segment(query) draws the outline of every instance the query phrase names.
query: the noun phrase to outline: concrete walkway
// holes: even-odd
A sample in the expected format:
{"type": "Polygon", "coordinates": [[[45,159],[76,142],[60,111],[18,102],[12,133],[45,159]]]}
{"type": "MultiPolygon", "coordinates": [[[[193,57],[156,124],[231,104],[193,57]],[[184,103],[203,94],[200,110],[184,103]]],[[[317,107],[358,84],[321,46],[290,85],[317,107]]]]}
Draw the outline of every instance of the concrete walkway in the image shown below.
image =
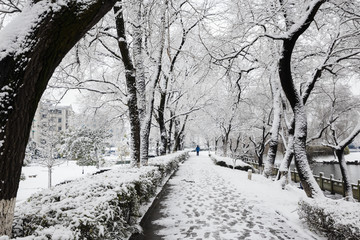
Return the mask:
{"type": "MultiPolygon", "coordinates": [[[[144,225],[143,234],[131,239],[144,239],[148,240],[163,239],[169,240],[176,239],[273,239],[324,239],[317,236],[302,226],[295,223],[267,204],[266,192],[257,196],[249,190],[258,186],[265,188],[263,184],[250,182],[246,178],[247,173],[236,170],[215,166],[205,152],[201,152],[200,156],[192,155],[179,169],[177,173],[173,176],[165,187],[162,195],[144,225]]],[[[280,208],[283,203],[279,202],[280,208]]],[[[275,199],[269,201],[279,201],[275,199]]]]}

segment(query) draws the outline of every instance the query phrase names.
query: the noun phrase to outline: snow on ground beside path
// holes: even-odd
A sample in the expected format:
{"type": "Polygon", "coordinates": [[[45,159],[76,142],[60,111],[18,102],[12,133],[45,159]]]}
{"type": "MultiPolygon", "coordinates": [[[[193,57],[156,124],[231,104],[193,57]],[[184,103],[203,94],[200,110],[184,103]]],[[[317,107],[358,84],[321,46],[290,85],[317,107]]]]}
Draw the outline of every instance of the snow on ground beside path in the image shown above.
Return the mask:
{"type": "MultiPolygon", "coordinates": [[[[80,166],[76,164],[76,161],[66,161],[62,164],[58,166],[53,167],[52,176],[52,186],[54,186],[65,181],[74,180],[83,177],[88,176],[102,169],[124,168],[128,168],[131,166],[127,164],[121,165],[113,165],[120,160],[118,156],[114,155],[109,156],[104,156],[105,163],[105,167],[98,169],[94,166],[80,166]],[[82,173],[84,169],[84,174],[82,173]]],[[[28,166],[22,167],[22,172],[25,176],[25,180],[20,181],[19,188],[17,195],[17,203],[23,202],[27,199],[33,194],[40,191],[48,188],[48,169],[45,167],[33,164],[28,166]],[[37,177],[28,177],[35,175],[37,177]]],[[[171,160],[175,154],[153,158],[149,160],[149,164],[155,165],[156,164],[164,163],[171,160]]],[[[176,155],[179,155],[183,152],[180,152],[176,155]]]]}
{"type": "MultiPolygon", "coordinates": [[[[66,184],[62,184],[55,187],[38,192],[32,195],[29,201],[23,201],[17,204],[15,209],[14,232],[18,234],[16,239],[47,239],[47,235],[54,239],[92,239],[124,239],[138,227],[135,222],[139,216],[139,203],[148,206],[147,201],[154,193],[159,185],[164,184],[166,179],[182,160],[186,158],[186,152],[178,152],[173,154],[149,159],[149,166],[143,166],[139,168],[121,165],[114,166],[112,170],[100,174],[84,176],[66,184]],[[24,236],[31,233],[31,236],[24,236]]],[[[61,169],[59,171],[68,176],[71,168],[61,169]]],[[[78,171],[83,167],[73,166],[78,171]]]]}
{"type": "Polygon", "coordinates": [[[306,197],[302,190],[289,186],[287,190],[281,190],[279,185],[259,175],[253,175],[251,181],[247,179],[247,172],[216,166],[204,152],[197,157],[192,153],[191,157],[180,167],[177,173],[170,181],[170,190],[165,201],[161,202],[163,217],[153,222],[161,227],[158,234],[168,240],[175,239],[291,239],[326,239],[313,233],[298,219],[297,210],[299,198],[306,197]]]}
{"type": "MultiPolygon", "coordinates": [[[[35,165],[30,165],[22,168],[22,172],[25,176],[25,180],[20,182],[19,188],[17,196],[17,203],[24,201],[28,198],[34,193],[48,188],[48,170],[46,167],[35,165]],[[35,175],[37,177],[29,177],[35,175]]],[[[53,168],[52,177],[52,184],[53,186],[67,180],[72,180],[89,175],[100,170],[93,166],[78,166],[75,161],[69,161],[53,168]],[[84,168],[84,174],[81,173],[84,168]]]]}

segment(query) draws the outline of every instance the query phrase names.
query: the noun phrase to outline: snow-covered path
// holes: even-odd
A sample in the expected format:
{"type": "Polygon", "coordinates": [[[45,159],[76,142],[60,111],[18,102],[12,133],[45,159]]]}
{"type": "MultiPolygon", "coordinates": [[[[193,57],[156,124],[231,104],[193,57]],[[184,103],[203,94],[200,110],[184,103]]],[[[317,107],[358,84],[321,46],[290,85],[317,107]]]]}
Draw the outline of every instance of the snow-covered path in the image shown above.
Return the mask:
{"type": "Polygon", "coordinates": [[[296,207],[298,199],[303,196],[302,192],[295,188],[291,188],[286,191],[282,190],[275,184],[260,176],[254,176],[252,181],[247,180],[246,172],[215,166],[204,151],[198,156],[193,155],[181,166],[176,174],[169,182],[167,194],[160,203],[160,214],[157,214],[152,223],[156,225],[155,229],[160,229],[152,239],[242,239],[325,239],[310,232],[297,218],[296,207]]]}

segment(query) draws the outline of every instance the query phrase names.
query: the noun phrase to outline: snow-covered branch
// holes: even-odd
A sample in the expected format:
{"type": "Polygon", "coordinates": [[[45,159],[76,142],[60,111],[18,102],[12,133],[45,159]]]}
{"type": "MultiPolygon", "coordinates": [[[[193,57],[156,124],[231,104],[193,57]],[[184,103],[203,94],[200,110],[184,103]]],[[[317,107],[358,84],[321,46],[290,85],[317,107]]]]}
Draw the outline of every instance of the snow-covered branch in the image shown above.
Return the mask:
{"type": "Polygon", "coordinates": [[[351,134],[345,139],[341,141],[338,145],[339,148],[344,148],[352,142],[360,133],[360,124],[356,126],[351,134]]]}

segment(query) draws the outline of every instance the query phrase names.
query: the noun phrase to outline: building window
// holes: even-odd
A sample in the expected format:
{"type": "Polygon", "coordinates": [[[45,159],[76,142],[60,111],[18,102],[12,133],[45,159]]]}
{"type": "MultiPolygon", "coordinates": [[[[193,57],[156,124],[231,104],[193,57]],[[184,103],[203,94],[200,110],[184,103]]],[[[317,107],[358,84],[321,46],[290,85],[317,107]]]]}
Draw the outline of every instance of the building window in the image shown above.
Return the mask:
{"type": "Polygon", "coordinates": [[[61,123],[62,121],[62,119],[60,118],[58,118],[58,123],[61,123]]]}
{"type": "Polygon", "coordinates": [[[62,129],[62,127],[58,127],[58,131],[61,131],[62,129]]]}

